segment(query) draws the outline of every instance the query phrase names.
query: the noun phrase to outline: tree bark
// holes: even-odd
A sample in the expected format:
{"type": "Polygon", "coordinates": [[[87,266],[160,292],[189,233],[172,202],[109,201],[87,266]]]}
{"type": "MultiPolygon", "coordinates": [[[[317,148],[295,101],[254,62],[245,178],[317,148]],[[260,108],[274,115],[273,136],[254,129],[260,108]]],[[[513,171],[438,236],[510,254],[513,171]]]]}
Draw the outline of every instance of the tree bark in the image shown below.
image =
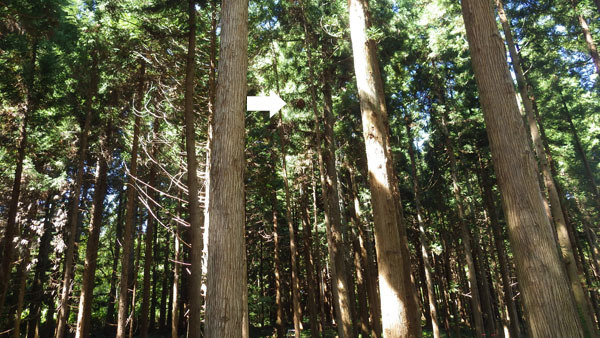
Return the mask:
{"type": "Polygon", "coordinates": [[[382,333],[381,320],[381,310],[380,299],[377,287],[377,269],[374,256],[375,256],[373,245],[370,237],[365,228],[365,226],[361,219],[361,212],[360,201],[358,197],[358,187],[356,181],[354,169],[350,165],[346,165],[349,177],[347,181],[348,187],[353,204],[350,205],[351,216],[356,227],[360,248],[360,255],[364,265],[366,286],[369,306],[369,316],[371,332],[371,336],[376,337],[381,337],[382,333]]]}
{"type": "Polygon", "coordinates": [[[245,205],[244,198],[244,133],[246,92],[247,54],[248,40],[247,36],[248,0],[233,0],[222,3],[220,59],[216,92],[214,119],[214,133],[211,145],[209,219],[211,229],[209,234],[205,331],[206,337],[238,338],[248,331],[248,321],[243,318],[248,315],[244,311],[247,305],[246,262],[244,235],[245,205]]]}
{"type": "Polygon", "coordinates": [[[119,191],[119,199],[118,204],[116,225],[115,234],[115,239],[113,247],[113,255],[112,270],[110,282],[109,295],[109,300],[107,306],[107,312],[105,320],[105,324],[107,327],[115,320],[114,315],[115,305],[117,301],[116,295],[117,291],[117,269],[119,257],[121,239],[122,235],[124,209],[124,202],[123,195],[122,186],[119,191]]]}
{"type": "Polygon", "coordinates": [[[472,0],[463,0],[462,9],[471,55],[473,68],[478,88],[496,173],[502,197],[504,212],[507,219],[509,236],[515,255],[515,260],[531,335],[535,337],[562,336],[576,337],[583,336],[583,330],[570,289],[568,278],[564,270],[552,232],[550,221],[544,211],[541,192],[536,175],[532,150],[527,140],[527,135],[520,114],[504,51],[504,46],[496,25],[490,4],[486,1],[472,0]]]}
{"type": "MultiPolygon", "coordinates": [[[[594,41],[587,21],[581,12],[577,7],[579,3],[579,0],[571,0],[571,3],[579,24],[581,28],[584,39],[590,55],[594,64],[595,68],[597,74],[600,74],[600,56],[597,49],[596,45],[594,41]]],[[[595,0],[597,7],[599,2],[595,0]]],[[[600,7],[598,7],[598,8],[600,12],[600,7]]]]}
{"type": "Polygon", "coordinates": [[[501,0],[496,0],[496,4],[511,58],[514,71],[516,76],[517,84],[526,114],[528,125],[534,148],[539,164],[539,168],[542,174],[545,188],[549,201],[550,209],[559,245],[578,309],[581,313],[584,326],[592,335],[596,330],[594,326],[589,305],[589,301],[581,283],[580,277],[574,259],[573,246],[569,238],[565,216],[562,211],[561,206],[561,201],[548,162],[544,146],[537,123],[532,101],[529,94],[528,88],[520,62],[520,57],[518,53],[512,37],[512,33],[501,0]]]}
{"type": "MultiPolygon", "coordinates": [[[[27,277],[29,270],[28,266],[30,261],[30,255],[32,238],[33,234],[30,228],[23,230],[23,236],[26,242],[25,246],[21,255],[21,263],[20,263],[17,275],[19,282],[17,285],[17,301],[14,322],[14,329],[12,333],[13,338],[20,338],[22,314],[25,300],[25,296],[27,277]]],[[[37,205],[32,205],[27,217],[31,220],[35,217],[37,210],[37,205]]]]}
{"type": "MultiPolygon", "coordinates": [[[[117,329],[116,338],[125,338],[128,313],[129,282],[129,276],[131,268],[135,226],[134,223],[136,219],[136,203],[137,195],[135,189],[135,181],[137,177],[137,163],[139,142],[140,124],[142,122],[139,114],[135,116],[131,155],[127,192],[127,197],[126,214],[122,246],[123,250],[121,258],[121,273],[119,289],[117,329]]],[[[142,106],[144,91],[145,63],[142,63],[139,81],[137,98],[139,106],[142,106]]]]}
{"type": "Polygon", "coordinates": [[[315,279],[312,250],[312,226],[309,218],[308,193],[308,188],[307,184],[303,184],[301,192],[301,202],[300,209],[302,219],[304,238],[304,253],[305,259],[306,279],[308,288],[308,292],[307,296],[308,300],[309,315],[310,321],[311,337],[316,338],[320,336],[319,331],[319,327],[320,325],[318,317],[317,298],[318,293],[316,289],[317,283],[316,277],[315,279]]]}
{"type": "Polygon", "coordinates": [[[198,168],[196,150],[194,99],[195,67],[196,25],[196,9],[194,0],[188,0],[188,26],[189,24],[188,43],[188,48],[186,64],[185,95],[185,123],[187,160],[188,210],[192,243],[190,253],[191,271],[189,289],[189,336],[198,338],[202,333],[202,322],[201,318],[202,308],[202,267],[203,245],[203,212],[199,205],[198,197],[199,193],[197,172],[198,168]]]}
{"type": "Polygon", "coordinates": [[[32,51],[29,66],[30,74],[27,80],[27,88],[26,107],[23,113],[23,119],[20,128],[20,139],[17,150],[17,160],[11,194],[10,203],[8,207],[8,213],[7,222],[4,229],[4,236],[0,242],[0,251],[2,255],[0,262],[0,316],[3,314],[4,304],[10,281],[10,275],[13,256],[13,252],[15,247],[13,243],[18,231],[16,220],[19,205],[19,201],[21,189],[21,181],[28,139],[28,123],[33,111],[37,108],[34,99],[34,87],[37,53],[37,40],[35,40],[32,47],[32,51]]]}
{"type": "Polygon", "coordinates": [[[388,117],[386,108],[382,82],[377,59],[375,43],[367,37],[369,25],[367,0],[350,0],[349,5],[350,25],[355,69],[363,124],[363,135],[365,142],[372,199],[376,251],[378,264],[383,330],[383,337],[412,336],[420,336],[421,332],[420,321],[418,317],[419,307],[409,271],[410,259],[406,254],[405,225],[400,213],[396,211],[400,206],[395,185],[392,154],[390,148],[388,117]]]}
{"type": "MultiPolygon", "coordinates": [[[[353,300],[350,296],[350,288],[354,287],[349,283],[346,262],[343,249],[344,245],[337,181],[337,174],[335,164],[335,155],[332,151],[335,147],[335,141],[333,137],[333,125],[334,119],[331,105],[326,104],[321,117],[317,105],[316,81],[312,55],[312,49],[314,45],[314,33],[309,29],[303,2],[301,6],[306,48],[310,82],[311,107],[315,116],[316,150],[318,155],[322,189],[322,196],[325,212],[325,218],[330,264],[332,275],[332,287],[338,332],[340,338],[349,338],[354,336],[352,315],[351,310],[353,300]],[[324,138],[321,134],[319,118],[321,118],[325,128],[324,138]],[[323,146],[320,145],[323,140],[323,146]]],[[[326,101],[330,99],[331,91],[328,76],[325,77],[323,92],[326,101]]]]}
{"type": "Polygon", "coordinates": [[[488,215],[493,234],[493,238],[496,251],[498,258],[498,263],[501,277],[504,297],[504,302],[508,311],[510,337],[519,338],[522,336],[519,317],[516,308],[510,275],[508,261],[504,244],[504,239],[498,219],[498,215],[495,206],[490,179],[487,170],[484,165],[480,160],[480,173],[483,191],[483,196],[484,202],[488,215]]]}
{"type": "Polygon", "coordinates": [[[367,37],[368,21],[368,5],[366,0],[349,0],[350,25],[355,69],[360,102],[363,126],[363,135],[365,142],[372,199],[376,251],[377,255],[381,301],[383,332],[383,337],[417,337],[421,335],[420,319],[414,314],[419,312],[419,305],[416,300],[414,287],[410,283],[411,275],[406,273],[410,263],[410,257],[404,255],[406,244],[404,234],[404,223],[395,210],[400,206],[396,192],[392,155],[390,150],[389,127],[382,82],[377,59],[375,43],[367,37]]]}
{"type": "Polygon", "coordinates": [[[94,184],[94,191],[92,217],[89,228],[89,233],[87,242],[82,284],[79,303],[76,332],[76,338],[84,338],[89,336],[92,311],[92,303],[98,252],[100,232],[102,223],[102,216],[104,209],[104,201],[107,190],[107,184],[108,162],[111,156],[110,141],[111,128],[110,124],[106,129],[105,134],[102,138],[96,166],[96,174],[94,184]]]}
{"type": "Polygon", "coordinates": [[[282,291],[281,278],[281,262],[279,254],[280,250],[280,243],[278,231],[278,214],[276,206],[277,204],[276,194],[273,190],[272,199],[272,223],[273,229],[272,229],[274,244],[273,262],[274,266],[275,288],[276,317],[275,322],[275,332],[277,338],[283,338],[285,333],[283,313],[282,291]]]}

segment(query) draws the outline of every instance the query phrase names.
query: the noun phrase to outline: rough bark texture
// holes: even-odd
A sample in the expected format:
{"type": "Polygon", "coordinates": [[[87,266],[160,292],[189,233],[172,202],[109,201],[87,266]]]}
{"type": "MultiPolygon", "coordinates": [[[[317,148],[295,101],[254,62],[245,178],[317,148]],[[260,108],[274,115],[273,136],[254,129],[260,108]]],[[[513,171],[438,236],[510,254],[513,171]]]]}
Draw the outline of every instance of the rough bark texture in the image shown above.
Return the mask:
{"type": "Polygon", "coordinates": [[[90,332],[91,310],[99,244],[100,231],[102,223],[102,214],[104,210],[104,200],[106,195],[107,185],[108,161],[110,157],[109,138],[110,130],[107,129],[105,134],[101,142],[101,151],[98,155],[94,185],[94,191],[92,217],[89,228],[89,234],[87,242],[82,284],[79,303],[76,332],[76,338],[88,337],[90,332]]]}
{"type": "MultiPolygon", "coordinates": [[[[129,168],[129,176],[127,190],[127,198],[125,224],[124,229],[122,246],[121,267],[119,291],[117,322],[117,338],[124,338],[126,333],[127,317],[128,317],[129,277],[132,264],[133,238],[135,229],[134,224],[136,216],[136,203],[137,195],[135,189],[135,181],[137,173],[137,163],[139,142],[140,124],[140,114],[135,116],[131,155],[131,160],[129,168]]],[[[145,64],[142,64],[141,68],[138,91],[137,100],[140,107],[143,99],[144,89],[144,84],[145,64]]]]}
{"type": "Polygon", "coordinates": [[[542,174],[545,189],[548,197],[550,209],[559,245],[576,302],[584,323],[586,329],[591,333],[596,331],[591,316],[591,310],[589,306],[589,301],[581,283],[580,277],[575,262],[573,250],[573,246],[569,238],[565,216],[562,211],[561,202],[549,165],[543,143],[537,123],[532,101],[528,92],[528,88],[520,62],[520,57],[518,53],[512,37],[512,33],[501,0],[496,0],[496,4],[506,40],[517,82],[518,89],[522,100],[533,145],[539,164],[539,168],[542,174]]]}
{"type": "Polygon", "coordinates": [[[395,182],[392,157],[389,147],[389,128],[382,83],[374,42],[367,37],[368,21],[368,5],[366,0],[349,0],[350,25],[355,69],[360,100],[363,128],[363,136],[365,140],[372,200],[381,301],[383,332],[384,337],[418,337],[421,333],[420,320],[414,314],[419,308],[415,295],[415,291],[410,282],[411,277],[404,268],[410,264],[410,258],[403,254],[406,239],[403,235],[404,224],[396,210],[399,206],[394,186],[395,182]]]}
{"type": "Polygon", "coordinates": [[[486,169],[481,162],[480,170],[483,192],[483,196],[484,202],[489,218],[493,234],[493,238],[496,251],[498,258],[498,262],[502,283],[504,302],[508,312],[509,322],[509,330],[511,337],[520,338],[521,334],[520,321],[513,297],[513,293],[509,270],[508,261],[504,244],[504,238],[498,219],[496,208],[494,201],[490,179],[486,169]]]}
{"type": "Polygon", "coordinates": [[[535,337],[563,336],[576,337],[583,336],[583,331],[570,290],[568,278],[564,270],[552,232],[550,221],[545,213],[534,164],[534,158],[520,114],[504,51],[504,46],[496,25],[490,2],[479,0],[463,0],[462,8],[472,60],[473,67],[478,87],[495,168],[502,197],[504,212],[506,216],[510,241],[515,254],[516,267],[531,335],[535,337]]]}
{"type": "Polygon", "coordinates": [[[247,36],[248,0],[231,0],[222,3],[220,58],[216,94],[213,137],[211,145],[209,219],[211,229],[209,233],[205,333],[206,337],[238,338],[248,331],[245,309],[247,305],[246,292],[246,255],[244,239],[244,222],[245,218],[244,199],[244,134],[246,91],[247,55],[248,40],[247,36]]]}

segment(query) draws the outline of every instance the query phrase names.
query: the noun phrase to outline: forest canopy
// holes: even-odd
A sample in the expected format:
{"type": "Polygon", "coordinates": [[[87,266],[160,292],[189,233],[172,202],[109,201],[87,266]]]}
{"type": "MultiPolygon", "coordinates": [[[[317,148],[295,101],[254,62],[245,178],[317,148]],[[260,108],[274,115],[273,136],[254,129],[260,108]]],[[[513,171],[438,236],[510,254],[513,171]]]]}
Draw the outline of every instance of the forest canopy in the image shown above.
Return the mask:
{"type": "Polygon", "coordinates": [[[200,337],[223,338],[258,337],[600,337],[600,109],[599,0],[261,0],[0,0],[0,337],[54,338],[73,337],[200,337]]]}

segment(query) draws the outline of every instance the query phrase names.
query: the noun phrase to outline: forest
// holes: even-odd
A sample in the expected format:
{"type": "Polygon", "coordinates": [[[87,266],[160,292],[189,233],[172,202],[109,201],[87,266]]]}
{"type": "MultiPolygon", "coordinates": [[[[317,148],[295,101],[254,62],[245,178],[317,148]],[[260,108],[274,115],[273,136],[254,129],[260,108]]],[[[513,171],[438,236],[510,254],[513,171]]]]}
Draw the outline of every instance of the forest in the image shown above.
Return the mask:
{"type": "Polygon", "coordinates": [[[600,0],[96,0],[0,0],[0,338],[130,337],[213,338],[288,337],[390,338],[405,337],[600,337],[600,56],[596,44],[600,39],[600,0]]]}

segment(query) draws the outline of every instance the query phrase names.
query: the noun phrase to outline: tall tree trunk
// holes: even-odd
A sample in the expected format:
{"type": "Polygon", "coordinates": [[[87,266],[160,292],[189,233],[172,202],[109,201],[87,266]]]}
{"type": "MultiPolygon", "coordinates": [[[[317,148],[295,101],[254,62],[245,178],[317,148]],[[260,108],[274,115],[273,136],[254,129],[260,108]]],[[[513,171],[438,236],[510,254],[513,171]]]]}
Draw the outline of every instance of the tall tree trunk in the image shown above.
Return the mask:
{"type": "MultiPolygon", "coordinates": [[[[158,235],[160,228],[156,228],[154,232],[153,247],[153,255],[152,274],[152,290],[150,310],[149,327],[149,331],[155,330],[156,326],[156,310],[158,303],[158,281],[159,279],[157,270],[158,262],[160,257],[158,247],[158,235]]],[[[158,216],[158,213],[155,215],[158,216]]]]}
{"type": "Polygon", "coordinates": [[[33,281],[30,287],[30,311],[27,338],[35,338],[39,337],[42,311],[42,304],[46,294],[44,286],[47,280],[46,274],[50,267],[50,255],[51,243],[53,235],[53,227],[52,218],[57,203],[53,201],[56,191],[52,191],[48,193],[45,203],[43,234],[41,235],[37,258],[37,262],[33,281]]]}
{"type": "MultiPolygon", "coordinates": [[[[181,273],[180,261],[181,257],[180,232],[180,224],[175,221],[174,249],[173,257],[174,264],[173,271],[172,300],[171,313],[172,311],[171,320],[171,338],[177,338],[179,335],[179,313],[178,315],[179,307],[179,285],[181,273]]],[[[178,202],[177,210],[178,218],[182,219],[182,207],[181,202],[178,202]]],[[[181,199],[182,194],[180,189],[179,195],[181,199]]]]}
{"type": "MultiPolygon", "coordinates": [[[[596,73],[600,75],[600,56],[597,49],[596,45],[591,34],[590,28],[585,18],[581,12],[577,7],[579,3],[579,0],[571,0],[571,3],[579,24],[582,30],[582,33],[584,37],[588,51],[591,57],[595,67],[596,73]]],[[[595,0],[597,7],[599,2],[595,0]]],[[[598,7],[598,8],[600,12],[600,7],[598,7]]]]}
{"type": "MultiPolygon", "coordinates": [[[[155,226],[157,214],[157,205],[159,195],[156,190],[157,183],[156,180],[157,171],[156,164],[150,163],[149,178],[148,184],[151,192],[147,195],[153,200],[148,202],[148,206],[153,210],[149,212],[147,221],[145,239],[144,268],[141,312],[140,319],[140,330],[139,334],[141,338],[148,338],[149,322],[150,300],[150,277],[153,261],[153,246],[155,226]]],[[[157,161],[158,148],[157,141],[160,125],[160,119],[155,117],[153,124],[153,136],[151,148],[151,161],[157,161]]]]}
{"type": "MultiPolygon", "coordinates": [[[[169,308],[168,303],[168,293],[169,278],[170,273],[166,273],[162,275],[161,286],[161,300],[159,314],[159,331],[164,331],[168,324],[168,317],[167,313],[169,308]]],[[[165,252],[163,256],[163,271],[170,271],[169,264],[169,259],[170,255],[166,252],[170,250],[170,242],[168,236],[164,242],[163,249],[165,252]]],[[[181,290],[181,294],[185,292],[184,284],[182,277],[181,290]]],[[[183,300],[184,298],[182,294],[182,300],[180,306],[183,306],[183,300]]],[[[184,261],[183,257],[179,260],[184,261]]],[[[181,322],[179,317],[176,319],[181,322]]],[[[184,314],[180,313],[180,317],[184,314]]]]}
{"type": "Polygon", "coordinates": [[[248,321],[244,319],[247,306],[246,279],[246,256],[244,237],[245,204],[244,197],[244,133],[246,92],[247,54],[248,38],[247,34],[248,0],[233,0],[222,3],[220,60],[219,65],[214,116],[214,133],[211,145],[210,176],[209,222],[211,230],[209,234],[205,332],[206,337],[238,338],[248,332],[248,321]]]}
{"type": "Polygon", "coordinates": [[[88,138],[91,126],[91,121],[94,113],[93,109],[93,101],[98,92],[98,86],[97,53],[94,49],[92,52],[92,70],[90,88],[86,102],[86,111],[87,111],[83,128],[80,138],[80,145],[77,169],[73,191],[73,195],[69,212],[69,218],[67,224],[67,240],[64,261],[65,266],[60,299],[59,308],[55,338],[60,338],[64,337],[70,308],[68,304],[72,286],[71,282],[74,271],[75,241],[78,236],[77,231],[79,220],[79,211],[81,195],[81,187],[83,180],[84,166],[87,155],[88,142],[88,138]]]}
{"type": "Polygon", "coordinates": [[[410,257],[404,255],[406,246],[405,225],[396,210],[400,206],[396,192],[392,153],[390,147],[388,118],[379,66],[376,56],[376,44],[367,37],[367,31],[370,26],[368,4],[366,0],[349,0],[350,25],[355,69],[360,102],[371,192],[375,230],[375,242],[377,255],[381,301],[383,332],[383,337],[416,337],[421,335],[420,319],[418,318],[419,306],[416,300],[414,288],[411,284],[410,267],[410,257]]]}
{"type": "Polygon", "coordinates": [[[194,102],[195,64],[196,28],[196,5],[194,0],[188,0],[188,13],[189,17],[188,22],[189,27],[188,38],[188,48],[186,64],[185,95],[185,122],[187,162],[188,204],[188,210],[190,225],[191,239],[192,239],[190,252],[191,270],[189,289],[189,335],[192,337],[199,337],[202,333],[202,322],[201,318],[202,308],[202,262],[203,240],[203,212],[199,205],[198,197],[199,193],[197,172],[198,168],[196,154],[196,148],[194,102]]]}
{"type": "Polygon", "coordinates": [[[562,112],[569,125],[571,131],[575,149],[581,158],[582,163],[584,167],[584,171],[589,184],[590,184],[589,188],[593,194],[596,200],[596,204],[599,209],[600,207],[600,192],[596,183],[595,177],[593,173],[588,159],[585,151],[581,143],[580,137],[574,124],[572,118],[571,114],[566,101],[562,93],[562,89],[558,89],[561,102],[563,107],[562,112]]]}
{"type": "Polygon", "coordinates": [[[423,261],[425,276],[425,281],[428,295],[429,311],[431,319],[432,329],[434,338],[439,338],[440,334],[437,311],[432,268],[430,260],[430,252],[422,212],[421,197],[421,191],[415,156],[414,143],[411,130],[412,121],[407,112],[405,118],[405,126],[409,141],[408,148],[411,165],[411,173],[413,181],[413,190],[417,216],[419,235],[419,239],[423,261]]]}
{"type": "MultiPolygon", "coordinates": [[[[333,126],[334,120],[331,102],[326,102],[321,116],[317,107],[316,79],[313,65],[312,52],[315,43],[313,31],[309,29],[303,2],[301,4],[303,25],[305,37],[310,83],[311,107],[315,116],[316,145],[321,177],[322,192],[325,209],[325,217],[328,247],[332,277],[332,287],[339,338],[349,338],[354,336],[352,314],[351,309],[353,300],[350,296],[350,290],[353,286],[348,279],[347,265],[344,254],[344,244],[337,181],[337,176],[334,151],[335,147],[335,141],[333,135],[333,126]],[[320,122],[324,123],[325,133],[321,135],[320,122]]],[[[323,93],[326,101],[330,101],[331,93],[328,74],[324,79],[323,93]]],[[[328,68],[325,72],[332,72],[328,68]]]]}
{"type": "Polygon", "coordinates": [[[94,184],[93,210],[89,230],[89,234],[87,242],[82,284],[79,303],[76,332],[76,338],[84,338],[89,336],[92,311],[92,303],[98,252],[100,232],[102,223],[102,216],[104,209],[104,201],[107,190],[107,183],[108,163],[111,155],[110,140],[112,127],[109,122],[105,134],[102,138],[96,166],[96,174],[94,184]]]}
{"type": "MultiPolygon", "coordinates": [[[[13,338],[20,338],[22,314],[25,300],[26,283],[29,270],[28,266],[30,262],[30,247],[33,234],[30,228],[23,230],[24,238],[28,244],[22,249],[21,260],[17,275],[19,282],[17,285],[17,301],[14,322],[14,329],[12,333],[13,338]]],[[[37,211],[37,206],[33,205],[28,213],[28,219],[33,220],[37,211]]]]}
{"type": "Polygon", "coordinates": [[[274,260],[275,294],[276,311],[275,328],[276,338],[283,338],[285,333],[283,314],[282,287],[281,282],[281,262],[279,254],[280,252],[280,241],[278,231],[278,214],[276,206],[277,204],[276,194],[273,190],[272,197],[272,219],[274,247],[273,262],[274,260]]]}
{"type": "MultiPolygon", "coordinates": [[[[135,314],[136,310],[136,305],[138,289],[138,275],[139,263],[141,255],[141,229],[138,229],[138,235],[136,251],[132,260],[133,262],[131,274],[130,279],[131,286],[129,287],[132,291],[132,293],[129,316],[129,330],[128,337],[131,338],[133,337],[134,328],[136,327],[135,322],[136,318],[135,314]]],[[[141,216],[137,224],[142,224],[141,216]]],[[[135,238],[134,241],[135,244],[135,238]]]]}
{"type": "Polygon", "coordinates": [[[10,276],[14,247],[14,240],[18,231],[16,220],[18,210],[21,187],[21,181],[28,139],[28,124],[31,116],[36,107],[34,100],[34,85],[37,55],[37,39],[33,43],[31,56],[29,66],[30,73],[27,79],[27,91],[26,104],[20,128],[20,139],[17,150],[17,161],[15,170],[10,202],[8,209],[8,213],[7,222],[4,228],[4,235],[0,242],[0,252],[2,253],[0,261],[0,317],[3,314],[4,304],[10,281],[10,276]]]}
{"type": "MultiPolygon", "coordinates": [[[[137,165],[141,117],[139,114],[135,116],[131,155],[127,193],[126,215],[122,246],[123,250],[121,258],[121,268],[118,305],[117,332],[116,338],[125,338],[128,313],[128,309],[129,285],[130,285],[129,276],[131,268],[135,226],[134,223],[136,219],[136,203],[137,195],[135,189],[135,181],[137,177],[137,165]]],[[[145,65],[142,60],[138,89],[137,98],[139,105],[141,108],[144,94],[144,87],[145,65]]]]}
{"type": "Polygon", "coordinates": [[[308,300],[309,315],[310,321],[311,337],[316,338],[320,336],[319,331],[319,324],[317,302],[317,292],[316,288],[317,284],[317,279],[315,279],[312,250],[312,226],[309,218],[308,191],[308,184],[303,184],[301,192],[301,206],[300,204],[304,236],[304,250],[306,274],[306,279],[308,288],[308,292],[307,296],[308,300]]]}
{"type": "Polygon", "coordinates": [[[321,249],[319,232],[318,227],[319,222],[318,221],[317,198],[316,187],[317,184],[314,173],[314,157],[311,153],[311,166],[310,173],[311,171],[312,201],[314,231],[314,242],[316,243],[314,246],[314,264],[316,272],[316,276],[318,289],[318,294],[317,301],[319,305],[319,333],[323,334],[323,327],[327,321],[325,311],[325,296],[323,282],[323,271],[321,267],[321,249]]]}
{"type": "Polygon", "coordinates": [[[564,270],[552,232],[550,221],[545,213],[540,188],[537,181],[532,150],[527,140],[527,135],[520,114],[502,43],[490,4],[484,1],[472,0],[463,0],[462,5],[463,13],[475,76],[477,83],[493,159],[508,225],[509,236],[514,253],[517,271],[531,335],[535,337],[562,336],[583,336],[583,328],[577,313],[577,309],[570,290],[568,278],[564,270]]]}
{"type": "Polygon", "coordinates": [[[374,337],[381,337],[382,333],[381,320],[381,310],[380,299],[377,287],[377,269],[374,258],[375,254],[372,242],[361,219],[361,211],[360,202],[358,196],[358,189],[355,177],[355,171],[350,165],[346,165],[349,177],[347,181],[349,191],[353,202],[350,206],[351,216],[356,227],[360,248],[360,256],[365,268],[365,275],[366,289],[368,297],[371,334],[374,337]]]}
{"type": "Polygon", "coordinates": [[[109,292],[109,300],[107,306],[107,312],[105,322],[107,328],[115,319],[114,317],[115,305],[117,301],[116,295],[117,291],[117,271],[123,226],[123,217],[125,210],[123,197],[125,193],[123,192],[121,187],[119,191],[119,197],[117,211],[117,216],[115,234],[115,238],[113,248],[113,256],[112,269],[109,292]]]}
{"type": "Polygon", "coordinates": [[[481,160],[480,162],[480,173],[483,191],[483,196],[484,202],[488,215],[493,234],[493,238],[496,251],[498,258],[498,263],[501,277],[504,297],[504,302],[508,310],[509,324],[509,329],[511,337],[516,338],[521,338],[520,320],[516,309],[516,305],[513,298],[514,296],[512,288],[506,251],[504,244],[504,237],[498,220],[498,216],[493,196],[491,182],[487,170],[481,160]]]}
{"type": "MultiPolygon", "coordinates": [[[[292,210],[291,199],[287,169],[286,154],[286,142],[282,114],[279,110],[278,117],[278,128],[280,143],[281,160],[282,170],[282,175],[284,186],[286,202],[286,218],[290,240],[291,274],[292,309],[295,337],[300,338],[302,327],[301,323],[302,319],[300,299],[299,266],[298,260],[299,256],[295,238],[295,234],[292,216],[292,210]]],[[[276,55],[275,54],[273,63],[277,89],[277,93],[279,94],[278,72],[276,55]]]]}
{"type": "MultiPolygon", "coordinates": [[[[443,110],[438,117],[433,118],[438,126],[441,130],[445,149],[450,165],[450,173],[452,184],[452,190],[456,203],[456,207],[458,215],[458,220],[464,253],[464,258],[467,264],[467,274],[471,295],[470,300],[475,332],[478,337],[482,336],[486,334],[484,326],[483,311],[479,289],[476,266],[473,256],[473,252],[471,242],[471,234],[468,226],[466,222],[464,199],[458,180],[458,171],[457,160],[455,154],[455,147],[448,129],[448,115],[447,111],[443,110]]],[[[435,91],[441,105],[445,105],[444,89],[440,86],[436,86],[435,91]]]]}
{"type": "Polygon", "coordinates": [[[583,288],[579,274],[574,259],[573,246],[569,238],[566,222],[561,207],[561,201],[548,162],[543,142],[541,138],[536,119],[533,104],[528,91],[528,88],[520,62],[520,57],[517,51],[507,17],[504,11],[501,0],[496,0],[496,4],[511,58],[513,67],[516,77],[518,87],[526,115],[530,133],[532,139],[535,152],[539,162],[539,168],[542,174],[545,188],[549,201],[550,209],[557,236],[559,246],[578,308],[582,316],[583,323],[586,329],[591,333],[596,332],[593,322],[586,293],[583,288]]]}
{"type": "Polygon", "coordinates": [[[288,180],[285,144],[286,143],[283,128],[283,124],[281,112],[279,112],[279,127],[281,152],[282,170],[286,201],[286,219],[288,226],[290,241],[291,273],[292,308],[295,337],[300,338],[302,328],[301,324],[302,318],[301,312],[300,295],[298,252],[296,245],[295,235],[291,209],[291,197],[288,180]]]}

